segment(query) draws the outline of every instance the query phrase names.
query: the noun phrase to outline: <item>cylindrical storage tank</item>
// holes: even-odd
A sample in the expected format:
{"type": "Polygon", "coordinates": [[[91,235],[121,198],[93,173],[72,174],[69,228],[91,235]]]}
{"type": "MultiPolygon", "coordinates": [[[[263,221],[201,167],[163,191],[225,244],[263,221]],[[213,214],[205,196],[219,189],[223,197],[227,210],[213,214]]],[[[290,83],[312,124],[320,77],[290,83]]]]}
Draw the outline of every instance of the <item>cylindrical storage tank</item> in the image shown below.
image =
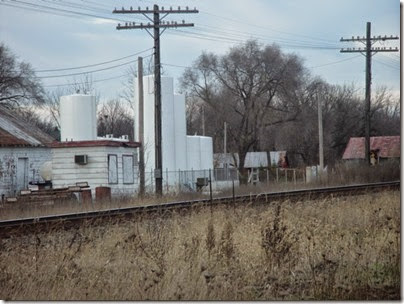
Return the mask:
{"type": "Polygon", "coordinates": [[[200,157],[201,169],[204,170],[209,169],[213,169],[213,145],[212,138],[210,137],[200,136],[200,157]]]}
{"type": "Polygon", "coordinates": [[[61,136],[61,141],[73,141],[96,140],[97,136],[96,106],[95,96],[80,94],[70,95],[60,97],[60,114],[61,136]]]}
{"type": "Polygon", "coordinates": [[[199,170],[203,169],[200,164],[200,137],[198,136],[187,136],[187,169],[190,170],[199,170]]]}
{"type": "Polygon", "coordinates": [[[43,180],[46,181],[51,181],[52,179],[52,163],[51,161],[47,161],[43,163],[39,169],[39,173],[43,180]]]}
{"type": "Polygon", "coordinates": [[[174,107],[173,84],[173,78],[169,77],[161,77],[161,100],[162,140],[162,157],[163,171],[167,169],[170,171],[176,171],[175,141],[174,114],[174,107]]]}
{"type": "Polygon", "coordinates": [[[178,170],[187,170],[187,156],[186,133],[186,129],[185,106],[185,95],[174,95],[174,118],[175,140],[175,146],[176,168],[178,170]]]}

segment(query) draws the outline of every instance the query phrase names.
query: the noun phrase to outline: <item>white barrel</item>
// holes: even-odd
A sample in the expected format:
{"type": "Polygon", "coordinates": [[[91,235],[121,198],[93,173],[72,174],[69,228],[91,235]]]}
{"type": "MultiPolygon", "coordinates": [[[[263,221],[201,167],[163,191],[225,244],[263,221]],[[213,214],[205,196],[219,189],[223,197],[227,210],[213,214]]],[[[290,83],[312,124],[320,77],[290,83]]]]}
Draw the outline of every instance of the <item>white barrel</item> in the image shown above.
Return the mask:
{"type": "Polygon", "coordinates": [[[201,168],[202,170],[213,169],[213,146],[212,137],[200,136],[200,162],[201,168]]]}
{"type": "Polygon", "coordinates": [[[39,173],[43,180],[46,181],[51,181],[52,179],[52,161],[47,161],[43,163],[39,169],[39,173]]]}
{"type": "Polygon", "coordinates": [[[188,170],[201,170],[200,157],[200,140],[199,136],[187,136],[187,164],[188,170]]]}
{"type": "Polygon", "coordinates": [[[60,99],[60,114],[61,136],[61,141],[73,141],[96,140],[97,136],[96,104],[95,97],[96,96],[80,94],[73,94],[75,95],[62,96],[60,99]]]}

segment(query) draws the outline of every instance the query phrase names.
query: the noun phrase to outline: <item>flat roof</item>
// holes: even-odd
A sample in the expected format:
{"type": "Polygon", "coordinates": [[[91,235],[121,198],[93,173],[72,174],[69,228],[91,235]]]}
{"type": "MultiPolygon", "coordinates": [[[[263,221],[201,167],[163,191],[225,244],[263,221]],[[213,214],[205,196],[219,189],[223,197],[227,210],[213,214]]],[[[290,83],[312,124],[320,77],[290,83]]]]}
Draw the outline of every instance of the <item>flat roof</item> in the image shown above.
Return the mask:
{"type": "Polygon", "coordinates": [[[71,141],[59,142],[55,142],[50,145],[51,148],[58,148],[79,147],[99,147],[103,146],[112,147],[120,147],[137,148],[141,146],[141,143],[137,142],[126,142],[110,140],[91,140],[87,141],[71,141]]]}

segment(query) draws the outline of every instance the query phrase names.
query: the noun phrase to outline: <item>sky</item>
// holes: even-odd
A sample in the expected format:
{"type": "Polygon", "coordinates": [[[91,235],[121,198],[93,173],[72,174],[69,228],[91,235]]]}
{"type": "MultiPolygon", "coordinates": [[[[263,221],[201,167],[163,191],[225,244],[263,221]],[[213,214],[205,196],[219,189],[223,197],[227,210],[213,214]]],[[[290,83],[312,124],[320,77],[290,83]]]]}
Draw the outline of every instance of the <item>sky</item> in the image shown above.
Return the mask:
{"type": "MultiPolygon", "coordinates": [[[[340,42],[340,38],[362,37],[366,35],[366,23],[371,21],[371,36],[400,36],[400,2],[396,0],[229,0],[160,0],[156,1],[138,0],[0,0],[0,42],[5,44],[20,60],[30,63],[47,91],[62,88],[82,79],[86,73],[91,76],[95,90],[103,102],[120,96],[130,67],[136,67],[137,56],[142,56],[147,64],[152,54],[153,40],[145,30],[116,30],[117,24],[127,21],[138,22],[149,22],[140,14],[127,15],[111,14],[114,8],[152,8],[154,3],[167,8],[189,7],[199,9],[199,14],[170,14],[163,20],[194,23],[194,27],[167,29],[161,36],[161,61],[164,75],[174,77],[174,85],[178,91],[179,78],[186,67],[191,65],[204,50],[220,55],[224,54],[232,47],[251,39],[256,39],[264,45],[276,43],[283,52],[296,54],[302,58],[311,75],[320,77],[331,84],[346,85],[354,84],[364,96],[365,80],[365,57],[359,53],[341,53],[340,48],[364,47],[360,43],[340,42]]],[[[400,95],[400,52],[379,52],[372,56],[372,92],[384,85],[395,97],[400,95]]],[[[373,46],[400,47],[400,40],[388,40],[373,46]]]]}

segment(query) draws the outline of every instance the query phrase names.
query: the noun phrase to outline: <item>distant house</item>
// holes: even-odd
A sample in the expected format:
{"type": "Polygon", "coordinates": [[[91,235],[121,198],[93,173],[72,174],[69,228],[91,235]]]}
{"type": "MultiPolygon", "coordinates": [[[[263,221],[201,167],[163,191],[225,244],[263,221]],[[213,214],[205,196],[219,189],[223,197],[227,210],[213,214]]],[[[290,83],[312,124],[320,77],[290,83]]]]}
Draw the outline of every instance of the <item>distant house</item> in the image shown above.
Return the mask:
{"type": "Polygon", "coordinates": [[[18,195],[19,191],[28,187],[29,182],[39,182],[43,181],[39,173],[40,167],[47,161],[51,161],[51,152],[50,145],[55,139],[43,132],[38,128],[27,123],[23,119],[3,105],[0,105],[0,197],[5,197],[18,195]]]}
{"type": "MultiPolygon", "coordinates": [[[[400,136],[380,136],[376,137],[370,137],[370,148],[371,156],[377,162],[389,159],[399,159],[401,151],[400,146],[400,136]]],[[[343,155],[343,160],[352,161],[357,161],[365,158],[365,137],[351,137],[347,145],[343,155]]]]}

